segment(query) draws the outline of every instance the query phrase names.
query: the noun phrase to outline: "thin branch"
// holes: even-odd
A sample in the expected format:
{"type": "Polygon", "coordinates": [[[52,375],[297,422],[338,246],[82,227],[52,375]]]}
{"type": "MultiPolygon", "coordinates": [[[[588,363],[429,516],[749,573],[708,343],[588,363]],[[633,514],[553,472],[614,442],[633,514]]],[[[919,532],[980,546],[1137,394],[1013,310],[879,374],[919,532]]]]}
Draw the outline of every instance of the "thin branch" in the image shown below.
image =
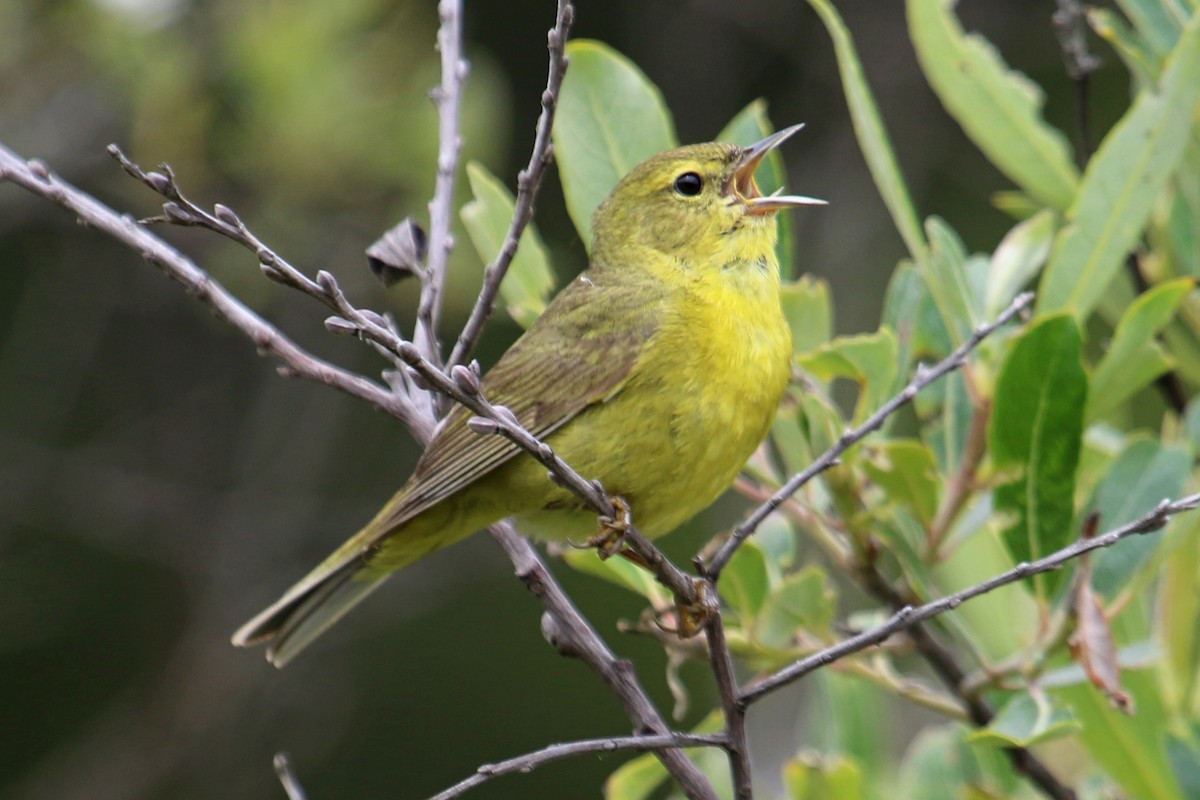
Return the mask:
{"type": "Polygon", "coordinates": [[[272,356],[281,362],[280,373],[286,377],[301,377],[327,385],[363,400],[393,416],[415,430],[432,429],[432,423],[414,412],[413,408],[385,387],[314,356],[301,348],[287,336],[247,307],[191,260],[137,223],[132,217],[120,214],[52,173],[39,161],[25,161],[0,144],[0,180],[8,180],[74,213],[81,222],[102,232],[140,253],[144,259],[184,286],[186,290],[254,343],[259,354],[272,356]]]}
{"type": "Polygon", "coordinates": [[[1027,577],[1060,568],[1069,561],[1085,553],[1110,546],[1131,535],[1155,531],[1164,527],[1171,516],[1200,507],[1200,494],[1193,494],[1176,501],[1165,500],[1141,518],[1094,538],[1082,539],[1039,560],[1018,564],[1014,568],[973,586],[918,607],[907,606],[898,610],[883,624],[845,640],[838,644],[800,660],[753,684],[742,692],[741,703],[747,706],[776,690],[791,683],[818,668],[882,642],[898,631],[956,608],[965,601],[1027,577]]]}
{"type": "Polygon", "coordinates": [[[693,747],[723,747],[726,741],[724,736],[717,734],[690,734],[678,732],[671,732],[665,734],[599,738],[552,745],[514,758],[492,764],[481,765],[475,774],[434,796],[429,800],[452,800],[461,796],[471,789],[500,776],[515,773],[527,773],[548,763],[566,758],[595,753],[603,754],[622,750],[639,752],[656,751],[666,748],[693,747]]]}
{"type": "Polygon", "coordinates": [[[746,734],[745,707],[739,703],[739,693],[733,666],[732,656],[725,637],[722,617],[716,607],[714,587],[711,594],[713,601],[713,608],[705,629],[711,668],[715,677],[726,723],[726,747],[735,797],[739,800],[752,800],[753,794],[750,758],[746,734]]]}
{"type": "Polygon", "coordinates": [[[278,752],[273,759],[273,766],[277,776],[289,800],[306,800],[307,796],[295,772],[289,756],[286,752],[278,752]]]}
{"type": "Polygon", "coordinates": [[[859,427],[845,432],[836,443],[804,470],[790,478],[771,498],[757,508],[746,521],[736,528],[704,569],[704,573],[715,580],[744,540],[754,533],[758,526],[787,499],[816,476],[835,465],[843,452],[881,426],[897,409],[911,401],[920,390],[966,363],[967,356],[987,337],[1014,318],[1033,301],[1033,293],[1020,294],[993,322],[979,326],[963,344],[947,357],[930,369],[919,364],[915,377],[903,390],[882,406],[859,427]]]}
{"type": "Polygon", "coordinates": [[[421,276],[421,291],[418,306],[415,340],[423,355],[436,365],[441,363],[438,329],[449,256],[455,243],[451,230],[456,173],[462,143],[459,128],[461,89],[469,68],[462,56],[462,0],[440,0],[438,7],[441,20],[437,36],[437,46],[441,56],[442,83],[431,92],[439,117],[439,140],[435,193],[429,205],[430,223],[430,244],[426,269],[421,276]]]}
{"type": "Polygon", "coordinates": [[[973,404],[974,408],[963,451],[958,468],[950,478],[942,503],[929,527],[927,538],[927,548],[931,558],[935,560],[939,557],[939,552],[951,527],[970,498],[974,489],[976,473],[986,453],[988,424],[991,416],[991,402],[985,398],[977,398],[973,404]]]}
{"type": "Polygon", "coordinates": [[[570,0],[559,0],[555,26],[548,32],[549,66],[546,86],[541,99],[542,109],[536,124],[535,141],[528,165],[518,174],[518,188],[513,217],[501,248],[494,261],[486,267],[481,293],[446,363],[451,366],[462,363],[469,357],[493,309],[500,285],[517,251],[522,234],[533,216],[536,197],[546,168],[553,158],[551,135],[559,94],[567,66],[565,46],[574,18],[574,8],[570,0]]]}

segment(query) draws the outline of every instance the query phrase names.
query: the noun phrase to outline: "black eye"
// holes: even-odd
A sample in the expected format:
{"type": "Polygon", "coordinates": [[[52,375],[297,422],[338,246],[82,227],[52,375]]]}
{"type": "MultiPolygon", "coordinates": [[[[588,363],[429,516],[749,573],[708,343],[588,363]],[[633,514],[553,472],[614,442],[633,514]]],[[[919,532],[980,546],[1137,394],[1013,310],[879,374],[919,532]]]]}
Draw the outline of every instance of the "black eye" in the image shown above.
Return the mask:
{"type": "Polygon", "coordinates": [[[688,172],[677,177],[674,183],[674,189],[680,194],[686,196],[696,196],[703,190],[703,179],[696,172],[688,172]]]}

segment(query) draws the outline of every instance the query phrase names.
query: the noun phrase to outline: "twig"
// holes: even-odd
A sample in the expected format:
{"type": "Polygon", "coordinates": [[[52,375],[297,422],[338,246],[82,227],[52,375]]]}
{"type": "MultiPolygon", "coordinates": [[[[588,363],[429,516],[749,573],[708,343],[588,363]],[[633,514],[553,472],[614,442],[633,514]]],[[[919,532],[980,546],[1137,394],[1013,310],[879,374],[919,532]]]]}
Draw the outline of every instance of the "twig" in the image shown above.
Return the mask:
{"type": "Polygon", "coordinates": [[[739,694],[731,654],[725,636],[722,618],[715,607],[715,588],[712,593],[714,608],[705,629],[711,668],[715,677],[726,723],[726,748],[730,765],[734,796],[740,800],[753,800],[752,780],[745,722],[745,707],[739,703],[739,694]]]}
{"type": "Polygon", "coordinates": [[[567,67],[567,59],[564,54],[565,46],[574,17],[574,8],[570,0],[559,0],[555,26],[548,33],[549,64],[547,83],[541,99],[542,110],[537,121],[535,141],[528,165],[518,174],[518,188],[513,217],[499,253],[485,269],[481,293],[447,361],[450,366],[462,363],[469,357],[487,320],[492,313],[500,285],[517,251],[522,234],[533,216],[535,202],[544,172],[553,157],[551,133],[560,90],[567,67]]]}
{"type": "Polygon", "coordinates": [[[966,358],[983,340],[1023,311],[1033,300],[1033,293],[1020,294],[993,322],[979,326],[962,345],[931,369],[919,364],[915,377],[903,390],[882,406],[859,427],[845,432],[836,443],[804,470],[790,478],[780,489],[754,511],[746,521],[736,528],[704,569],[704,574],[714,579],[718,577],[743,541],[755,532],[758,526],[786,500],[813,478],[836,464],[838,459],[848,448],[879,428],[899,408],[912,400],[920,390],[966,363],[966,358]]]}
{"type": "Polygon", "coordinates": [[[884,641],[893,634],[914,624],[956,608],[965,601],[1027,577],[1060,568],[1068,561],[1090,551],[1110,546],[1127,536],[1155,531],[1164,527],[1171,516],[1200,507],[1200,494],[1193,494],[1176,501],[1165,500],[1154,509],[1135,521],[1091,539],[1081,539],[1035,562],[1024,562],[1007,571],[980,583],[918,607],[906,606],[896,611],[889,620],[876,627],[845,640],[838,644],[800,660],[749,686],[741,693],[741,704],[745,706],[825,665],[884,641]]]}
{"type": "Polygon", "coordinates": [[[1087,27],[1085,7],[1077,0],[1056,0],[1057,9],[1052,15],[1052,26],[1059,41],[1068,77],[1072,80],[1076,87],[1075,103],[1078,153],[1077,157],[1080,168],[1084,167],[1090,158],[1092,147],[1090,132],[1089,97],[1089,76],[1102,65],[1100,59],[1090,53],[1087,46],[1087,27]]]}
{"type": "Polygon", "coordinates": [[[415,341],[424,356],[437,366],[441,363],[438,329],[449,256],[454,244],[451,228],[455,181],[462,142],[459,130],[459,120],[461,89],[468,70],[467,62],[461,57],[462,43],[462,0],[440,0],[438,7],[440,19],[437,41],[441,57],[442,84],[431,92],[439,117],[439,140],[435,193],[429,205],[430,223],[430,244],[426,269],[421,276],[421,291],[418,305],[415,341]]]}
{"type": "Polygon", "coordinates": [[[475,774],[430,798],[430,800],[452,800],[461,796],[471,789],[497,777],[517,772],[526,773],[553,761],[585,754],[613,752],[623,750],[641,752],[680,747],[720,747],[726,744],[725,736],[718,734],[692,734],[672,732],[665,734],[599,738],[552,745],[514,758],[492,764],[481,765],[475,774]]]}
{"type": "Polygon", "coordinates": [[[277,776],[289,800],[306,800],[307,796],[293,768],[289,755],[285,752],[278,752],[273,759],[273,765],[277,776]]]}
{"type": "Polygon", "coordinates": [[[929,527],[927,539],[927,548],[931,558],[936,559],[948,533],[969,498],[974,487],[976,473],[986,452],[988,424],[990,420],[991,403],[989,399],[979,398],[974,401],[974,408],[959,467],[950,478],[942,503],[929,527]]]}
{"type": "Polygon", "coordinates": [[[273,356],[281,362],[280,373],[287,377],[301,377],[331,386],[365,401],[395,417],[414,430],[432,429],[432,422],[415,413],[412,407],[385,387],[357,374],[350,372],[310,354],[243,304],[187,257],[140,225],[130,216],[122,215],[53,174],[39,161],[25,161],[0,144],[0,180],[8,180],[74,213],[81,221],[139,252],[144,259],[184,286],[186,290],[210,308],[214,313],[252,341],[260,354],[273,356]]]}

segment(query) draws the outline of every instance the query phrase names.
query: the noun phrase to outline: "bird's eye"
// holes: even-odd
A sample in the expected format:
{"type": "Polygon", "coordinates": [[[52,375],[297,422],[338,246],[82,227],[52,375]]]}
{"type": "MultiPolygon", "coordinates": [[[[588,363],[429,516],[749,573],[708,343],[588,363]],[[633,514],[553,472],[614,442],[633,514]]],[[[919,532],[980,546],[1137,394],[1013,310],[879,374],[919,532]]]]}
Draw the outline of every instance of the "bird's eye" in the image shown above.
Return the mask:
{"type": "Polygon", "coordinates": [[[696,196],[703,190],[703,179],[696,172],[688,172],[677,177],[674,183],[674,187],[675,191],[684,196],[696,196]]]}

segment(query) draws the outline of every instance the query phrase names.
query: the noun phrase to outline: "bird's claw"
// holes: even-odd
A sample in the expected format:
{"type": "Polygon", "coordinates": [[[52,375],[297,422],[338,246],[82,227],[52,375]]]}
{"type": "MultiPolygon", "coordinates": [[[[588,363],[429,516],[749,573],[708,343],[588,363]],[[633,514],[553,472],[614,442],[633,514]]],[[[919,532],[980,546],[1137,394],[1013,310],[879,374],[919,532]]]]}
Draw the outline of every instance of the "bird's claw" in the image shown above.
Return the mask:
{"type": "Polygon", "coordinates": [[[632,526],[632,517],[630,505],[624,498],[618,496],[610,498],[615,512],[613,516],[599,516],[599,531],[597,535],[587,540],[586,545],[596,549],[601,559],[605,560],[619,553],[624,554],[623,550],[626,534],[632,526]]]}
{"type": "Polygon", "coordinates": [[[699,633],[718,612],[718,601],[712,585],[707,579],[696,578],[692,580],[695,590],[695,600],[688,600],[676,594],[675,600],[676,624],[672,627],[665,625],[656,615],[655,622],[661,630],[677,635],[680,640],[691,638],[699,633]]]}

